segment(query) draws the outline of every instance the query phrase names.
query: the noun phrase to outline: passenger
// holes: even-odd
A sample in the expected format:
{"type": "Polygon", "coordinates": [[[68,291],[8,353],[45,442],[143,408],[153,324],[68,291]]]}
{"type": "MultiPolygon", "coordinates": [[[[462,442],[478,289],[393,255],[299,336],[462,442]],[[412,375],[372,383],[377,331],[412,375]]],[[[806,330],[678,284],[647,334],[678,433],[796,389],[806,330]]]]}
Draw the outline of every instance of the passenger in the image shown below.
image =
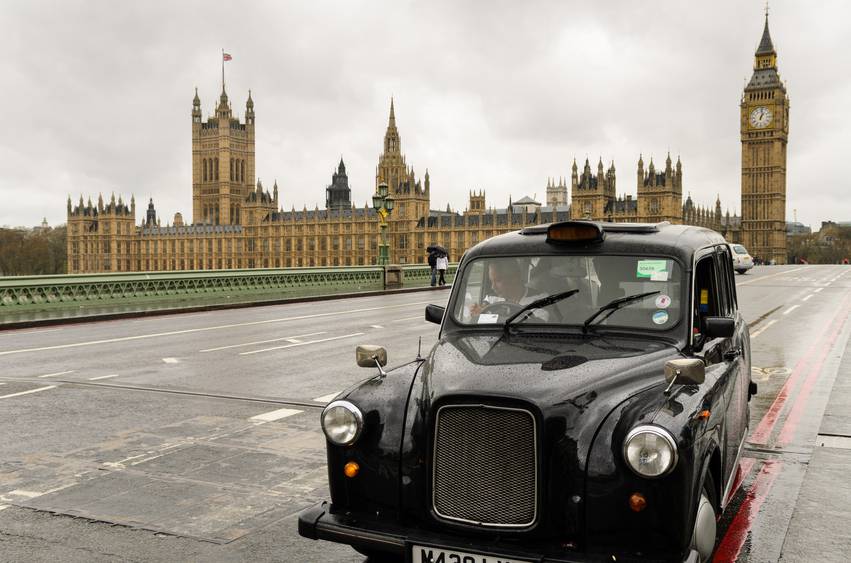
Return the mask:
{"type": "MultiPolygon", "coordinates": [[[[491,262],[488,266],[488,276],[493,290],[496,294],[495,298],[491,296],[486,297],[484,303],[475,303],[470,306],[470,313],[477,316],[490,305],[502,302],[518,305],[526,305],[538,299],[546,297],[546,294],[531,294],[523,279],[522,270],[515,259],[503,259],[491,262]]],[[[548,312],[544,310],[539,310],[532,314],[540,320],[548,320],[549,316],[548,312]]]]}

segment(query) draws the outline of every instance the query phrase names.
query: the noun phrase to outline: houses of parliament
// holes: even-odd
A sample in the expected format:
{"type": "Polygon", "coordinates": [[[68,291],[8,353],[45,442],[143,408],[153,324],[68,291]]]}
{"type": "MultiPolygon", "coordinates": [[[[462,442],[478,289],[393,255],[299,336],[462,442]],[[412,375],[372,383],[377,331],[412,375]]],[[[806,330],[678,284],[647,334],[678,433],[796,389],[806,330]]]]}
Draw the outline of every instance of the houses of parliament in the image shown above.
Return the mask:
{"type": "MultiPolygon", "coordinates": [[[[255,178],[255,107],[249,91],[243,120],[234,117],[231,102],[223,86],[214,114],[204,120],[197,89],[192,104],[192,214],[189,222],[179,213],[164,222],[150,199],[137,223],[135,199],[112,198],[67,203],[68,273],[78,273],[372,265],[379,261],[380,217],[373,208],[353,205],[344,161],[340,160],[325,191],[325,208],[283,210],[277,182],[269,189],[255,178]]],[[[425,263],[427,246],[438,243],[448,249],[451,259],[457,260],[466,249],[487,238],[530,225],[572,219],[638,222],[666,221],[703,226],[717,230],[731,242],[743,242],[754,256],[785,263],[785,173],[789,102],[777,72],[776,57],[767,22],[755,55],[754,73],[741,98],[740,121],[742,152],[741,217],[723,213],[719,198],[710,208],[695,205],[690,195],[683,201],[683,163],[668,156],[663,164],[638,158],[635,174],[636,197],[618,195],[615,165],[598,160],[595,171],[587,158],[581,167],[573,161],[569,189],[566,179],[549,179],[544,203],[525,197],[500,207],[487,204],[484,191],[470,191],[465,212],[431,208],[429,170],[419,179],[404,157],[392,99],[374,186],[386,184],[396,201],[387,228],[391,263],[425,263]]]]}

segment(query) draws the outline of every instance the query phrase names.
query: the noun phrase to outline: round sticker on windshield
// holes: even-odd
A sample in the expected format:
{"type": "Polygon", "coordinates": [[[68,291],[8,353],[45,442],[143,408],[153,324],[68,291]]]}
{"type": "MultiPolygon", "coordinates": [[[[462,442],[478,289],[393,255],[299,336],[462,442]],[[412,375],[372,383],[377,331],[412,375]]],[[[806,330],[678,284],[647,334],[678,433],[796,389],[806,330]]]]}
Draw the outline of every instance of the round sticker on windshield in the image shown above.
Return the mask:
{"type": "Polygon", "coordinates": [[[653,314],[652,319],[655,324],[660,325],[665,324],[668,320],[669,316],[666,311],[657,311],[653,314]]]}
{"type": "Polygon", "coordinates": [[[655,304],[657,308],[661,309],[665,309],[669,307],[671,303],[671,298],[667,295],[662,294],[658,296],[655,300],[655,304]]]}

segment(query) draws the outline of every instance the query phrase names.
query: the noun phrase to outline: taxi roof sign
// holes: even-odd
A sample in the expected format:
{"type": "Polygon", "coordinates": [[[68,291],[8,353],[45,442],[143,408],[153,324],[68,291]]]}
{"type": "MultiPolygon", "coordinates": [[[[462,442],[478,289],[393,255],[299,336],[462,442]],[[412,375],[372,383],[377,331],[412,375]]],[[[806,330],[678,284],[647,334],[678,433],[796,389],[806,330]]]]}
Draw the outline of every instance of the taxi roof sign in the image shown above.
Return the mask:
{"type": "Polygon", "coordinates": [[[603,242],[605,235],[602,226],[598,223],[586,221],[567,221],[565,222],[553,223],[549,225],[546,231],[548,243],[582,243],[603,242]]]}

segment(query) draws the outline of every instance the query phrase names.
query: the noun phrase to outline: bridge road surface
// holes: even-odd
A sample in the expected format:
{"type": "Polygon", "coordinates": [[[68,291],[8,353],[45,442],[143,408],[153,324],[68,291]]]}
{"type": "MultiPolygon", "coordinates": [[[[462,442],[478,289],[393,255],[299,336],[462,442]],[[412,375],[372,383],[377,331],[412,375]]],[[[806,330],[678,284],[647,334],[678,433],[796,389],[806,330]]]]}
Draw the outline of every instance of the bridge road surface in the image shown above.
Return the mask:
{"type": "MultiPolygon", "coordinates": [[[[298,510],[328,496],[323,439],[317,420],[322,407],[338,392],[373,373],[354,364],[354,346],[362,342],[385,345],[392,366],[415,358],[420,336],[424,355],[436,341],[437,326],[423,321],[426,303],[444,304],[448,291],[423,292],[91,323],[0,332],[0,561],[364,561],[349,547],[299,538],[296,528],[298,510]]],[[[762,266],[737,279],[740,311],[751,326],[753,374],[760,393],[752,402],[750,439],[743,455],[741,482],[723,520],[717,561],[833,560],[834,552],[800,554],[802,545],[827,545],[808,524],[831,499],[807,477],[827,454],[851,454],[841,438],[819,436],[837,375],[845,375],[845,399],[851,395],[848,352],[851,268],[839,266],[762,266]]],[[[838,490],[850,495],[847,476],[838,490]]],[[[837,428],[850,435],[840,416],[837,428]]]]}

